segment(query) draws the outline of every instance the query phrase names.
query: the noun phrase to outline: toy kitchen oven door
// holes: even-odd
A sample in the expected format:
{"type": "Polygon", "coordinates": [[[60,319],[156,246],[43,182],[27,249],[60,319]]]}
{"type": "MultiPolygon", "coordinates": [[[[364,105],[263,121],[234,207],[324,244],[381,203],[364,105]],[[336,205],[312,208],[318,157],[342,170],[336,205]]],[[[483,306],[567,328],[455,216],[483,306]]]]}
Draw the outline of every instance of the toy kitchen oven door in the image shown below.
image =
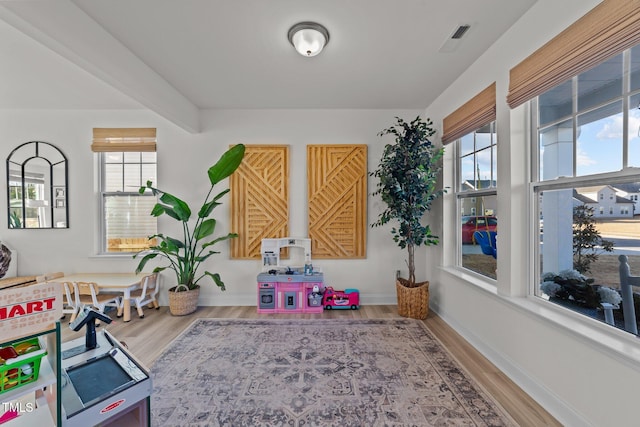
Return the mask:
{"type": "Polygon", "coordinates": [[[259,291],[258,308],[261,309],[271,309],[271,310],[276,308],[276,291],[274,283],[263,283],[259,283],[259,291]]]}

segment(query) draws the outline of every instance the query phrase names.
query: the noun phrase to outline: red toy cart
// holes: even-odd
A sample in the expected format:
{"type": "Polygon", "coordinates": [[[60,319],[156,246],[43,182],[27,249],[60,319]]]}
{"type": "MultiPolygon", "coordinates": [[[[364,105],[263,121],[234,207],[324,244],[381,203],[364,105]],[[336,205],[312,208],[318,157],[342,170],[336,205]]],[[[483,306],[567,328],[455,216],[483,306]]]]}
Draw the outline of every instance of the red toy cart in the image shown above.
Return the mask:
{"type": "Polygon", "coordinates": [[[359,291],[356,289],[350,288],[343,291],[336,291],[331,287],[327,287],[324,293],[322,302],[325,310],[338,309],[350,309],[354,310],[359,308],[359,291]]]}

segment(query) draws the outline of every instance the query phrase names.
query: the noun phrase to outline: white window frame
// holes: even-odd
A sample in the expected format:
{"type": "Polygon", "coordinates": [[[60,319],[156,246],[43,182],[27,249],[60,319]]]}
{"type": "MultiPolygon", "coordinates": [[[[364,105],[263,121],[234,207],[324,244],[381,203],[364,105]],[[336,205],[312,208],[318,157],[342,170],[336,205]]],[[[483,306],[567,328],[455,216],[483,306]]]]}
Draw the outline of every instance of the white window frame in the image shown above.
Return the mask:
{"type": "MultiPolygon", "coordinates": [[[[572,77],[572,114],[557,119],[551,123],[545,123],[544,128],[571,120],[573,124],[574,176],[564,177],[542,181],[540,175],[540,145],[538,119],[538,97],[530,100],[531,125],[531,156],[532,162],[531,173],[530,196],[532,209],[531,217],[537,219],[540,211],[538,194],[546,190],[559,190],[593,186],[610,185],[640,181],[640,176],[636,167],[629,166],[628,151],[629,139],[628,132],[623,132],[622,143],[622,169],[589,175],[576,175],[575,153],[578,136],[577,129],[578,116],[587,112],[618,101],[622,101],[622,112],[625,130],[628,125],[630,108],[629,99],[640,94],[640,89],[630,90],[628,70],[630,62],[630,49],[623,53],[624,68],[622,73],[623,83],[621,94],[619,97],[608,99],[599,104],[580,111],[577,110],[577,76],[572,77]]],[[[529,291],[530,296],[539,298],[541,294],[539,287],[541,281],[540,260],[542,256],[540,245],[534,242],[535,249],[531,251],[530,270],[534,279],[529,291]]],[[[598,210],[601,216],[613,215],[613,206],[606,211],[604,207],[600,206],[598,210]]],[[[531,225],[535,235],[540,235],[539,221],[535,220],[531,225]]],[[[576,316],[586,322],[589,316],[576,316]]],[[[604,200],[604,195],[600,193],[598,200],[604,200]]],[[[609,199],[614,200],[613,194],[609,199]]]]}
{"type": "MultiPolygon", "coordinates": [[[[474,137],[474,151],[470,154],[463,156],[475,155],[479,152],[487,150],[491,153],[491,162],[489,183],[490,187],[485,189],[462,191],[461,187],[464,180],[462,178],[462,168],[461,163],[463,159],[461,152],[462,137],[451,144],[454,146],[455,166],[454,183],[455,187],[453,192],[455,200],[457,216],[456,221],[456,268],[463,270],[470,273],[479,278],[488,281],[492,286],[496,286],[496,279],[489,277],[477,272],[468,269],[463,266],[463,249],[461,225],[463,214],[462,199],[469,199],[474,201],[479,198],[490,196],[496,198],[496,211],[497,209],[497,178],[494,174],[494,164],[497,176],[497,152],[498,147],[497,138],[497,123],[495,120],[481,127],[466,135],[463,138],[487,126],[491,127],[492,141],[490,145],[479,150],[476,149],[474,137]],[[495,154],[493,148],[495,145],[495,154]]],[[[475,207],[470,207],[470,216],[484,216],[485,212],[478,213],[475,207]]],[[[476,172],[474,169],[474,177],[476,172]]]]}
{"type": "MultiPolygon", "coordinates": [[[[105,162],[108,152],[97,152],[98,184],[98,215],[100,222],[100,233],[98,241],[99,246],[97,251],[98,255],[109,256],[116,256],[131,257],[136,251],[108,252],[107,229],[105,213],[105,199],[112,196],[135,197],[152,197],[155,202],[156,197],[152,195],[150,190],[146,190],[144,194],[140,194],[137,190],[133,191],[105,191],[106,179],[106,173],[105,162]]],[[[157,175],[157,155],[154,163],[156,166],[156,177],[157,175]]],[[[125,164],[124,159],[126,153],[122,151],[123,159],[123,164],[125,164]]],[[[140,164],[151,164],[148,162],[143,162],[141,157],[140,164]]],[[[142,152],[127,152],[140,154],[142,152]]],[[[146,181],[141,181],[142,186],[146,181]]],[[[156,223],[157,230],[157,219],[155,219],[156,223]]],[[[156,181],[153,186],[157,185],[156,181]]]]}

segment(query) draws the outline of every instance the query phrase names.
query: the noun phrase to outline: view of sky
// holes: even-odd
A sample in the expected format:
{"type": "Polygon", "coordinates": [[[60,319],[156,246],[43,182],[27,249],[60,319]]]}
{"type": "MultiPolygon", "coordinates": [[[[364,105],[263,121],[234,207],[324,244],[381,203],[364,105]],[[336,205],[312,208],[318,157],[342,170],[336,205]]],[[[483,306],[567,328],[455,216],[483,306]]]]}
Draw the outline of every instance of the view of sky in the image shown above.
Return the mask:
{"type": "MultiPolygon", "coordinates": [[[[578,138],[577,153],[577,168],[579,176],[620,170],[622,168],[623,154],[623,118],[621,113],[616,115],[599,120],[580,127],[580,134],[578,138]]],[[[630,166],[640,166],[640,110],[633,108],[630,112],[628,129],[629,151],[628,161],[630,166]]]]}

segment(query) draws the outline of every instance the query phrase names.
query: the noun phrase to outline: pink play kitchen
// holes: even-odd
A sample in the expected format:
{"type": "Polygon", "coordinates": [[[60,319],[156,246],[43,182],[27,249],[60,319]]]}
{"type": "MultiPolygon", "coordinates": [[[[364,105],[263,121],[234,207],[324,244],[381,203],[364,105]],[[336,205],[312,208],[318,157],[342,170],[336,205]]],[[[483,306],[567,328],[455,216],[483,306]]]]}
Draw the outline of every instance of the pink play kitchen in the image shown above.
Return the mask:
{"type": "Polygon", "coordinates": [[[257,276],[258,294],[257,313],[319,313],[323,312],[322,295],[324,288],[324,282],[323,273],[314,268],[311,262],[311,239],[307,238],[288,238],[263,239],[261,244],[262,264],[262,272],[257,276]],[[291,265],[282,265],[280,255],[283,248],[290,248],[291,265]],[[302,250],[303,260],[300,265],[295,265],[296,260],[294,256],[302,250]]]}

